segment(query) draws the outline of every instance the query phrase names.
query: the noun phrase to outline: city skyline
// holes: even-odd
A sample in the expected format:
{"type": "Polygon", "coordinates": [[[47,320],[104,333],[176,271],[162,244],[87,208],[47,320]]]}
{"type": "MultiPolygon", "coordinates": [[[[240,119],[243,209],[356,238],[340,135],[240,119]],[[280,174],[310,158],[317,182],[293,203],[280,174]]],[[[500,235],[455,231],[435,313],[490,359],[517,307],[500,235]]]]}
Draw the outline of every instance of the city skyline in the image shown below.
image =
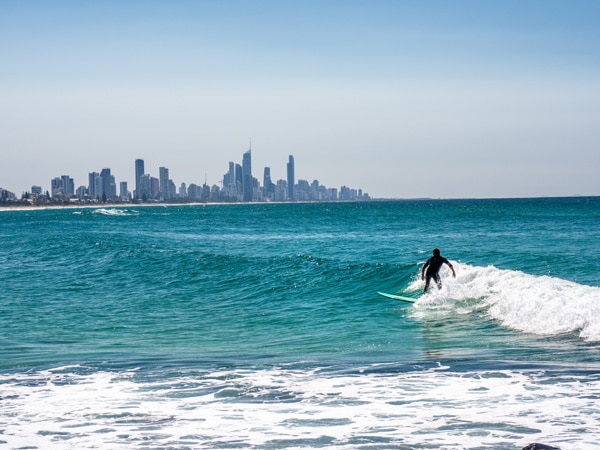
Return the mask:
{"type": "Polygon", "coordinates": [[[271,166],[264,166],[262,185],[252,170],[252,145],[243,153],[241,165],[229,161],[229,170],[223,176],[219,184],[210,185],[200,182],[181,181],[178,187],[171,177],[168,168],[160,165],[157,178],[145,170],[145,160],[140,158],[135,159],[133,167],[134,181],[130,186],[128,178],[118,183],[110,168],[106,167],[99,172],[88,172],[88,186],[80,185],[69,175],[56,176],[49,181],[50,189],[45,189],[43,184],[33,184],[30,190],[18,195],[0,185],[0,189],[7,191],[11,199],[35,197],[48,193],[49,198],[59,198],[83,201],[160,201],[164,202],[175,201],[229,201],[252,202],[275,201],[326,201],[349,200],[369,200],[369,195],[360,188],[356,189],[345,185],[333,188],[328,188],[315,178],[310,182],[304,179],[298,179],[296,184],[294,156],[290,154],[286,166],[286,179],[280,178],[274,183],[271,179],[271,166]],[[136,187],[130,191],[129,186],[136,187]]]}

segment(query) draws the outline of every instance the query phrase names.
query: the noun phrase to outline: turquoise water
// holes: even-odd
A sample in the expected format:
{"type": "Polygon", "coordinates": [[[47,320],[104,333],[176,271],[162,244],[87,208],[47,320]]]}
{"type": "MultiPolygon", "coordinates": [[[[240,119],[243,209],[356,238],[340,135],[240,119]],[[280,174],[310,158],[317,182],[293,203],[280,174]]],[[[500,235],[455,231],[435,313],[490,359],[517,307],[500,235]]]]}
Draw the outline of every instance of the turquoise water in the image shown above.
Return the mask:
{"type": "Polygon", "coordinates": [[[434,200],[317,204],[264,204],[63,209],[0,212],[0,403],[0,442],[10,448],[476,448],[519,448],[536,441],[571,449],[595,448],[600,432],[600,411],[595,403],[600,396],[600,243],[600,198],[495,200],[434,200]],[[417,297],[422,289],[419,270],[435,246],[456,266],[457,278],[442,270],[443,290],[436,289],[413,305],[382,298],[376,291],[399,292],[417,297]]]}

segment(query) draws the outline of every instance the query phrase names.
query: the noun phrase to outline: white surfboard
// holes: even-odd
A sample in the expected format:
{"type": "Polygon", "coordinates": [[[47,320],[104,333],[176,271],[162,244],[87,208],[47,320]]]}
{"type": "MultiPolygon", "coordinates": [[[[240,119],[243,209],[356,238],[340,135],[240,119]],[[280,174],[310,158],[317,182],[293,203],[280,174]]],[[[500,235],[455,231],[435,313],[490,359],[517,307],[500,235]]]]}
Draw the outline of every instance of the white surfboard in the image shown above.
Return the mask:
{"type": "Polygon", "coordinates": [[[378,294],[387,298],[410,303],[415,303],[418,299],[419,298],[414,298],[393,294],[391,294],[383,292],[378,292],[378,294]]]}

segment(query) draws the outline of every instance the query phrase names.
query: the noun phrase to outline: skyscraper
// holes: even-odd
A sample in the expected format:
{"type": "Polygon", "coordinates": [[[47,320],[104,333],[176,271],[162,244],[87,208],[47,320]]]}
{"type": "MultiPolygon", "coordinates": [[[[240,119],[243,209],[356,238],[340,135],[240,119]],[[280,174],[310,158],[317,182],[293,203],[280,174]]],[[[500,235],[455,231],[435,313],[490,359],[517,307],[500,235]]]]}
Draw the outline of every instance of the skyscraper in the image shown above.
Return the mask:
{"type": "Polygon", "coordinates": [[[149,197],[153,199],[159,199],[160,197],[160,183],[158,178],[150,176],[150,186],[149,197]]]}
{"type": "Polygon", "coordinates": [[[229,168],[228,172],[224,175],[223,180],[223,188],[225,192],[225,196],[228,198],[234,198],[237,194],[235,174],[235,167],[234,163],[230,161],[229,164],[229,168]]]}
{"type": "Polygon", "coordinates": [[[243,175],[242,166],[239,164],[235,164],[235,174],[236,196],[236,200],[240,201],[241,200],[243,199],[243,175]]]}
{"type": "Polygon", "coordinates": [[[169,191],[169,172],[168,168],[164,167],[160,167],[159,170],[160,195],[163,200],[167,200],[170,198],[169,191]]]}
{"type": "Polygon", "coordinates": [[[88,173],[88,193],[91,198],[96,199],[102,196],[102,186],[100,174],[96,172],[88,173]]]}
{"type": "Polygon", "coordinates": [[[70,197],[74,195],[75,194],[74,179],[67,175],[62,175],[61,177],[63,189],[63,193],[68,197],[70,197]]]}
{"type": "Polygon", "coordinates": [[[101,171],[100,175],[102,179],[102,192],[101,194],[103,198],[110,199],[116,197],[116,185],[114,176],[111,175],[111,168],[105,168],[101,171]]]}
{"type": "Polygon", "coordinates": [[[151,176],[148,174],[142,174],[139,180],[139,187],[136,191],[137,198],[146,201],[151,198],[152,198],[151,193],[151,176]]]}
{"type": "Polygon", "coordinates": [[[63,195],[66,197],[70,197],[74,195],[74,179],[67,175],[62,175],[61,177],[57,177],[51,180],[51,192],[52,198],[59,195],[63,195]]]}
{"type": "Polygon", "coordinates": [[[275,186],[272,182],[271,178],[270,167],[265,167],[264,169],[263,184],[264,195],[266,199],[270,200],[274,200],[275,186]]]}
{"type": "Polygon", "coordinates": [[[144,174],[144,159],[136,159],[135,162],[135,198],[140,200],[143,196],[143,192],[141,179],[144,174]]]}
{"type": "Polygon", "coordinates": [[[129,199],[128,186],[127,182],[126,181],[124,182],[120,182],[120,199],[124,201],[129,199]]]}
{"type": "Polygon", "coordinates": [[[287,174],[288,196],[288,200],[293,202],[294,198],[294,192],[295,176],[294,159],[293,155],[289,155],[289,161],[287,164],[287,174]]]}
{"type": "Polygon", "coordinates": [[[250,203],[253,199],[253,185],[251,165],[251,147],[243,156],[242,166],[243,178],[242,177],[243,200],[250,203]]]}
{"type": "Polygon", "coordinates": [[[56,177],[51,180],[51,188],[50,192],[52,197],[55,197],[63,193],[63,185],[62,180],[60,177],[56,177]]]}

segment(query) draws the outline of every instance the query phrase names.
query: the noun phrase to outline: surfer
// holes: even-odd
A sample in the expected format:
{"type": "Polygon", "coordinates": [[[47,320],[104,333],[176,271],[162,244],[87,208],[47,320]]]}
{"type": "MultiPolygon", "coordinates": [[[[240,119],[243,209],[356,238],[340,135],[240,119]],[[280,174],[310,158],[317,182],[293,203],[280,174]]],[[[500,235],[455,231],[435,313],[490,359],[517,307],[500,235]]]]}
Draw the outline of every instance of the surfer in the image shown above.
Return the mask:
{"type": "Polygon", "coordinates": [[[437,247],[433,251],[433,256],[429,258],[422,268],[421,277],[422,280],[425,280],[424,294],[428,292],[429,285],[432,278],[434,279],[439,289],[441,289],[442,285],[440,275],[439,277],[439,272],[443,264],[446,264],[451,269],[453,277],[456,277],[455,271],[452,265],[445,257],[441,256],[440,251],[437,247]]]}

